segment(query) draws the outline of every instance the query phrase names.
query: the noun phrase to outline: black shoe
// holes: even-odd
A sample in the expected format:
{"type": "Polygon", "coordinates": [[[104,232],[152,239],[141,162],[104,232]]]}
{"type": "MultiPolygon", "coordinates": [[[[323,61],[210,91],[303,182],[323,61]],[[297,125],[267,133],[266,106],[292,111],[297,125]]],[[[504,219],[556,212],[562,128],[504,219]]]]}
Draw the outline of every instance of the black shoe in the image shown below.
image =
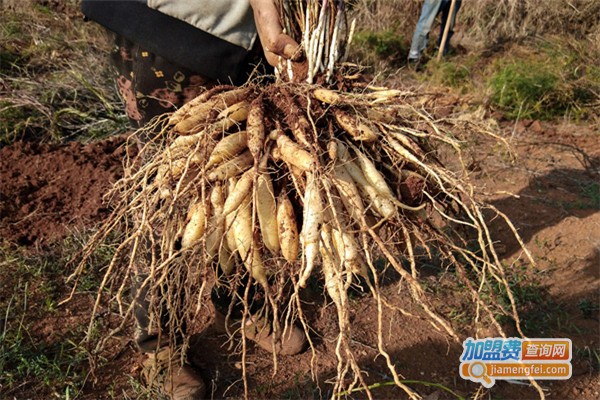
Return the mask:
{"type": "MultiPolygon", "coordinates": [[[[443,56],[451,56],[456,54],[457,52],[455,48],[449,44],[446,44],[446,45],[443,52],[443,56]]],[[[439,46],[437,44],[436,46],[433,53],[438,54],[439,50],[439,46]]]]}
{"type": "Polygon", "coordinates": [[[422,71],[424,67],[422,61],[419,59],[409,58],[407,64],[408,68],[413,71],[420,72],[422,71]]]}

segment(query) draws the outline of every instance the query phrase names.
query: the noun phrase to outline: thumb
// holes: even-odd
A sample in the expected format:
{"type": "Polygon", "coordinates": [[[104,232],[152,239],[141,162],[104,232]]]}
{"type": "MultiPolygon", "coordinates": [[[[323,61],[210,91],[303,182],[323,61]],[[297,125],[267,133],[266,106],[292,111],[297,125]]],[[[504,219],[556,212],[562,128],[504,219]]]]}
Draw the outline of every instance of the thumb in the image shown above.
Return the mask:
{"type": "Polygon", "coordinates": [[[282,50],[282,56],[293,61],[297,61],[301,58],[302,54],[302,49],[300,45],[289,36],[285,34],[281,34],[280,36],[283,43],[282,50]]]}
{"type": "Polygon", "coordinates": [[[300,45],[289,36],[283,33],[278,34],[273,46],[267,50],[276,55],[293,61],[297,61],[301,58],[302,54],[302,49],[300,45]]]}

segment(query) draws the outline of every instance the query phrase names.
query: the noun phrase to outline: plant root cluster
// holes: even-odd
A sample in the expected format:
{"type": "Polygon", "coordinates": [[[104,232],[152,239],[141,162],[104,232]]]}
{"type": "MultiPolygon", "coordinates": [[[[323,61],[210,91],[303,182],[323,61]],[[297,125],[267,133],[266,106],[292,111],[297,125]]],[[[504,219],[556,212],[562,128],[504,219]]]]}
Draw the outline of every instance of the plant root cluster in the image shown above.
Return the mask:
{"type": "MultiPolygon", "coordinates": [[[[265,303],[259,312],[270,317],[275,338],[290,324],[300,323],[308,334],[311,318],[304,312],[300,296],[309,281],[320,281],[336,309],[339,333],[335,350],[339,361],[333,394],[369,386],[352,352],[349,291],[361,288],[373,297],[378,307],[378,351],[384,356],[395,381],[412,399],[419,396],[403,383],[384,346],[382,328],[386,302],[381,293],[382,263],[394,268],[420,308],[419,317],[428,318],[433,327],[459,341],[459,334],[435,306],[420,277],[420,261],[436,259],[441,270],[452,269],[471,296],[476,311],[473,320],[492,324],[503,335],[497,315],[509,316],[520,330],[519,320],[505,273],[494,247],[484,214],[464,167],[454,171],[441,163],[438,149],[446,149],[463,166],[459,132],[493,134],[479,129],[477,123],[446,118],[437,119],[415,106],[425,95],[373,86],[349,73],[338,90],[305,83],[248,84],[240,88],[217,86],[142,132],[150,137],[136,158],[129,160],[126,174],[108,195],[114,212],[85,249],[83,260],[113,231],[124,231],[124,238],[105,274],[94,313],[104,298],[117,302],[124,318],[116,333],[132,318],[136,302],[125,298],[132,276],[143,277],[138,285],[147,291],[153,321],[162,321],[165,337],[185,336],[183,329],[197,318],[210,282],[227,287],[245,307],[243,319],[253,318],[251,289],[260,293],[265,303]],[[500,286],[510,299],[508,306],[494,295],[500,286]]],[[[83,270],[83,261],[73,277],[83,270]]]]}

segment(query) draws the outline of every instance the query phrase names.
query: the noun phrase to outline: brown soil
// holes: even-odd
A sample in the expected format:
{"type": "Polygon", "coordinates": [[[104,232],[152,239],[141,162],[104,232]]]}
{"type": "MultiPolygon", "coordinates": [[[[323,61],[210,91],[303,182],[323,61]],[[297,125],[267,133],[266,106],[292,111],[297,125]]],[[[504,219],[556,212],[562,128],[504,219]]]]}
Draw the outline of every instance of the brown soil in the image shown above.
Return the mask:
{"type": "Polygon", "coordinates": [[[102,203],[102,197],[110,187],[122,174],[122,163],[125,153],[122,138],[114,139],[85,145],[78,142],[62,145],[56,145],[21,142],[0,149],[0,235],[6,240],[21,245],[44,245],[61,238],[74,230],[95,224],[105,216],[107,212],[102,203]]]}
{"type": "MultiPolygon", "coordinates": [[[[487,200],[510,217],[537,261],[537,267],[528,266],[522,275],[536,278],[539,298],[522,312],[523,323],[534,324],[529,332],[539,332],[533,337],[569,337],[575,345],[573,377],[566,381],[541,381],[549,399],[597,399],[600,391],[597,356],[599,344],[598,312],[600,279],[600,222],[598,186],[600,167],[599,133],[586,126],[556,125],[527,121],[516,125],[508,124],[503,129],[512,140],[519,160],[515,163],[501,150],[481,142],[471,148],[474,180],[489,193],[487,200]],[[586,301],[597,306],[592,313],[585,313],[581,305],[586,301]]],[[[20,143],[0,149],[0,233],[5,241],[32,247],[51,243],[84,226],[92,227],[108,214],[101,200],[111,184],[121,175],[125,147],[121,138],[84,145],[76,143],[60,146],[20,143]]],[[[307,289],[304,297],[313,331],[314,354],[308,351],[298,356],[280,358],[275,377],[271,355],[251,345],[246,359],[250,398],[311,398],[330,397],[328,381],[336,375],[335,341],[337,334],[335,308],[323,297],[320,288],[307,289]]],[[[403,315],[395,306],[412,312],[417,310],[408,293],[399,291],[398,277],[391,273],[386,278],[383,293],[391,307],[384,309],[383,340],[397,369],[406,379],[441,384],[464,396],[475,393],[479,385],[463,381],[457,372],[462,347],[437,331],[424,319],[403,315]]],[[[225,337],[211,329],[199,330],[194,342],[192,358],[214,391],[214,398],[240,398],[244,393],[241,372],[241,355],[227,350],[225,337]]],[[[392,381],[384,358],[377,353],[376,305],[371,298],[357,295],[353,302],[352,318],[354,351],[371,384],[392,381]]],[[[116,340],[108,366],[100,368],[81,394],[82,398],[107,398],[108,387],[118,393],[131,391],[126,375],[137,376],[139,357],[131,345],[131,337],[123,336],[121,341],[116,340]]],[[[48,318],[36,322],[37,330],[48,340],[60,341],[66,325],[87,324],[92,299],[83,294],[48,318]]],[[[492,231],[504,262],[510,264],[518,258],[519,251],[505,224],[493,221],[492,231]]],[[[490,392],[492,398],[515,399],[538,398],[536,391],[530,387],[499,381],[490,392]]],[[[414,383],[409,385],[430,399],[455,398],[443,390],[414,383]]],[[[406,398],[402,391],[393,387],[382,387],[372,391],[375,398],[406,398]]],[[[454,304],[462,293],[448,293],[441,301],[454,304]]],[[[22,387],[17,398],[38,398],[22,387]]],[[[465,334],[475,334],[471,327],[462,327],[465,334]]]]}

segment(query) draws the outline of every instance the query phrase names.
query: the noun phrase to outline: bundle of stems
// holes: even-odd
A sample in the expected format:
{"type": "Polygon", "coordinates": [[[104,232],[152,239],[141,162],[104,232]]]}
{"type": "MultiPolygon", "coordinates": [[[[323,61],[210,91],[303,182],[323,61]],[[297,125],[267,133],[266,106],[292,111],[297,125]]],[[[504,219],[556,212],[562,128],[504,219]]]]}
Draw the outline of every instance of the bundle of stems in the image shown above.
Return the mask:
{"type": "MultiPolygon", "coordinates": [[[[316,77],[323,76],[326,83],[330,83],[337,66],[347,58],[347,50],[351,40],[354,23],[348,25],[345,0],[299,1],[291,1],[279,0],[278,3],[284,31],[302,45],[307,63],[307,83],[313,83],[316,77]]],[[[289,67],[284,73],[289,73],[289,67]]],[[[292,81],[294,76],[288,76],[292,81]]]]}

